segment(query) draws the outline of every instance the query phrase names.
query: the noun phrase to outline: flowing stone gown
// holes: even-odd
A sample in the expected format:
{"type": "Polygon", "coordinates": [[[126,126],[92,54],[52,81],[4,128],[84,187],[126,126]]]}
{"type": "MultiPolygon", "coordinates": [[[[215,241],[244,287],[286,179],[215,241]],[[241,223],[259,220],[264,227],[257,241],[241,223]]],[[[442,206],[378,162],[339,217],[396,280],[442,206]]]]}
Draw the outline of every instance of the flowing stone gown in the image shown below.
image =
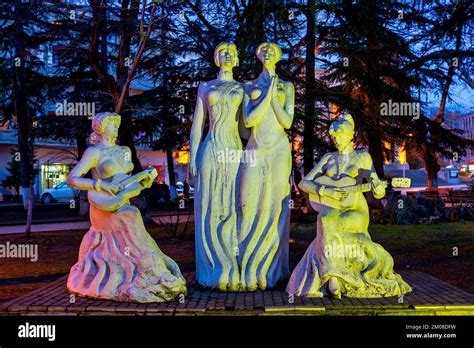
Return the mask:
{"type": "MultiPolygon", "coordinates": [[[[290,213],[289,201],[290,197],[290,185],[289,180],[292,166],[290,145],[285,130],[278,121],[274,111],[270,105],[258,124],[251,128],[250,137],[245,152],[254,152],[253,161],[246,161],[242,164],[241,173],[240,201],[241,215],[239,221],[239,264],[241,268],[241,289],[250,291],[274,287],[278,282],[287,280],[290,274],[288,260],[290,213]]],[[[250,81],[245,86],[245,90],[252,102],[256,101],[265,93],[256,81],[250,81]]],[[[282,105],[286,103],[284,90],[286,82],[281,81],[279,91],[279,100],[282,105]]]]}
{"type": "MultiPolygon", "coordinates": [[[[356,204],[348,209],[338,209],[325,206],[319,212],[317,223],[317,234],[315,239],[310,245],[299,263],[293,272],[287,286],[287,292],[296,296],[317,297],[329,295],[326,286],[330,278],[335,277],[339,280],[342,296],[358,298],[385,297],[400,295],[411,291],[410,286],[397,274],[393,272],[394,261],[390,254],[379,244],[372,241],[368,233],[369,213],[367,202],[363,194],[359,192],[356,200],[356,204]]],[[[349,176],[359,179],[359,175],[362,170],[358,165],[371,158],[367,151],[359,150],[345,156],[336,152],[325,155],[317,167],[321,170],[321,174],[332,178],[349,176]]]]}
{"type": "Polygon", "coordinates": [[[238,250],[236,213],[236,201],[239,165],[242,151],[242,145],[238,131],[239,109],[243,96],[243,89],[240,83],[234,80],[230,81],[213,80],[200,85],[200,92],[203,96],[204,109],[209,114],[209,130],[204,141],[199,146],[196,160],[197,172],[194,203],[195,213],[196,269],[196,280],[201,286],[218,289],[222,291],[239,291],[239,270],[237,259],[238,250]]]}
{"type": "MultiPolygon", "coordinates": [[[[149,235],[144,226],[140,211],[135,207],[125,203],[120,209],[114,212],[108,212],[100,210],[91,205],[90,210],[91,227],[82,240],[77,263],[71,268],[68,279],[67,287],[70,292],[87,297],[127,302],[160,302],[173,300],[187,293],[185,281],[177,264],[160,250],[153,238],[149,235]]],[[[127,173],[134,168],[132,162],[125,160],[131,156],[123,155],[129,150],[125,147],[114,146],[112,147],[94,147],[91,151],[100,152],[98,166],[92,170],[95,178],[107,178],[119,173],[127,173]]]]}

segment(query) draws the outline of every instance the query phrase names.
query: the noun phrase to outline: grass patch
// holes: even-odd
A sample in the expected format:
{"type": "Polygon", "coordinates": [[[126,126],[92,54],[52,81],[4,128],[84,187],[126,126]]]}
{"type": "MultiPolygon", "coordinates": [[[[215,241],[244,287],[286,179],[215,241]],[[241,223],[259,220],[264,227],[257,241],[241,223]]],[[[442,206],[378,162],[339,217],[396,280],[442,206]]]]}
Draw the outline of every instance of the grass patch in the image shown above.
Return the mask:
{"type": "MultiPolygon", "coordinates": [[[[77,260],[80,244],[84,235],[88,231],[66,231],[46,233],[33,233],[31,237],[27,238],[22,234],[0,235],[0,244],[4,244],[8,241],[12,244],[38,244],[38,262],[32,262],[28,259],[0,258],[0,302],[7,301],[20,296],[44,285],[64,275],[68,274],[70,269],[77,260]]],[[[194,237],[189,233],[179,240],[168,237],[164,231],[158,227],[147,228],[147,229],[163,252],[173,258],[179,265],[182,271],[194,271],[194,237]]],[[[188,230],[192,231],[193,225],[191,224],[188,230]]]]}
{"type": "MultiPolygon", "coordinates": [[[[454,222],[429,225],[369,225],[369,232],[374,242],[381,244],[394,258],[396,270],[412,270],[425,272],[474,294],[474,222],[454,222]],[[454,256],[457,249],[458,255],[454,256]]],[[[316,224],[292,224],[292,237],[308,242],[314,240],[316,233],[316,224]]]]}

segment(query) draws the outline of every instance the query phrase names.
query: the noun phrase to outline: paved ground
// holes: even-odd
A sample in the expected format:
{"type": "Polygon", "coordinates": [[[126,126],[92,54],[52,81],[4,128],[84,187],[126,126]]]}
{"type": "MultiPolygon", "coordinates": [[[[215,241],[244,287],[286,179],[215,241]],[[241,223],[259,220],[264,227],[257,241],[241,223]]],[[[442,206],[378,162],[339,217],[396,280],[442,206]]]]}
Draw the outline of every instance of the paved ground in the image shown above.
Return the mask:
{"type": "Polygon", "coordinates": [[[327,298],[294,298],[293,304],[282,290],[277,290],[249,293],[222,293],[200,289],[194,286],[194,273],[185,274],[188,284],[189,293],[182,303],[176,301],[167,303],[139,304],[120,303],[104,300],[95,300],[77,297],[75,303],[71,303],[71,298],[66,289],[66,277],[62,277],[46,286],[0,306],[0,315],[191,315],[357,315],[474,315],[474,295],[468,293],[421,272],[400,272],[404,279],[414,288],[414,292],[403,297],[403,301],[396,297],[377,299],[350,299],[334,300],[327,298]]]}
{"type": "MultiPolygon", "coordinates": [[[[86,230],[90,228],[90,221],[76,221],[74,222],[63,222],[39,224],[33,224],[31,230],[32,228],[32,233],[43,232],[68,231],[82,230],[86,230]]],[[[0,226],[0,235],[5,234],[16,234],[25,233],[25,225],[12,225],[10,226],[0,226]]],[[[163,223],[167,223],[176,222],[177,216],[162,215],[160,216],[152,216],[152,219],[158,224],[163,223]]],[[[184,223],[187,219],[189,223],[195,220],[192,214],[188,214],[184,215],[179,215],[180,222],[184,223]]]]}
{"type": "MultiPolygon", "coordinates": [[[[51,223],[41,224],[33,224],[30,230],[34,233],[41,232],[65,231],[69,231],[88,229],[90,226],[90,222],[86,221],[78,221],[76,222],[51,223]]],[[[0,234],[12,234],[25,233],[25,225],[14,225],[10,226],[0,226],[0,234]]]]}

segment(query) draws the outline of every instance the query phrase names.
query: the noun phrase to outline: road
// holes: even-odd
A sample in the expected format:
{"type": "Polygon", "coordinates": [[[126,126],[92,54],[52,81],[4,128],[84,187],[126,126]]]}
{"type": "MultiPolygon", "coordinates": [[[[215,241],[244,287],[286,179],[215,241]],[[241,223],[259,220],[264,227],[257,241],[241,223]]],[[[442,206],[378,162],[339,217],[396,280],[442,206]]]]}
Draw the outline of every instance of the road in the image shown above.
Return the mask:
{"type": "MultiPolygon", "coordinates": [[[[33,224],[32,227],[32,233],[49,232],[61,231],[70,232],[68,231],[86,230],[90,228],[90,221],[76,221],[74,222],[61,222],[55,223],[33,224]]],[[[26,225],[13,225],[9,226],[0,226],[0,235],[25,233],[25,229],[26,225]]],[[[177,220],[177,215],[166,215],[162,214],[158,215],[152,216],[152,218],[158,225],[164,223],[175,223],[177,220]]],[[[186,214],[184,215],[180,215],[179,218],[180,223],[184,223],[189,218],[188,222],[194,221],[193,214],[186,214]]]]}

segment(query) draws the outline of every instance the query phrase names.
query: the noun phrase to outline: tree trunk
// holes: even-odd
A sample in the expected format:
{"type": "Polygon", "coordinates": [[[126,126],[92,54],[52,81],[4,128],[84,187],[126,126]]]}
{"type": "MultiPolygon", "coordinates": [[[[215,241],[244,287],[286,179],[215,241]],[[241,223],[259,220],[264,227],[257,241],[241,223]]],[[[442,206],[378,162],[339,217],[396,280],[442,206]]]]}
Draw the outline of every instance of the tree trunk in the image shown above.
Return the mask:
{"type": "Polygon", "coordinates": [[[422,151],[423,155],[423,159],[425,163],[425,168],[427,172],[427,189],[434,189],[438,188],[438,182],[437,175],[440,169],[436,156],[430,151],[428,146],[424,145],[422,151]]]}
{"type": "Polygon", "coordinates": [[[32,216],[33,210],[33,200],[34,194],[33,181],[32,179],[29,188],[29,194],[28,207],[26,224],[25,231],[26,237],[30,237],[31,235],[32,216]]]}
{"type": "MultiPolygon", "coordinates": [[[[439,170],[441,169],[434,154],[430,151],[425,151],[424,162],[425,160],[425,167],[427,171],[427,185],[428,189],[434,188],[438,188],[438,181],[437,179],[439,170]]],[[[442,90],[439,111],[434,121],[440,125],[444,122],[445,108],[449,91],[455,72],[456,67],[453,61],[448,70],[445,83],[442,90]]],[[[456,27],[456,39],[455,50],[459,51],[461,44],[463,23],[459,21],[456,27]]],[[[431,142],[436,142],[439,135],[437,130],[432,127],[431,134],[431,142]]]]}
{"type": "Polygon", "coordinates": [[[383,166],[384,162],[383,153],[383,144],[381,138],[373,135],[368,133],[369,153],[372,158],[374,168],[379,178],[384,179],[384,170],[383,166]]]}
{"type": "Polygon", "coordinates": [[[116,105],[115,112],[121,115],[121,124],[119,132],[118,139],[121,145],[129,147],[132,155],[131,159],[134,165],[133,173],[139,173],[142,169],[141,164],[138,158],[133,138],[134,134],[134,130],[131,109],[130,111],[128,103],[129,95],[129,87],[126,83],[130,66],[132,61],[131,52],[131,43],[132,35],[138,16],[138,7],[137,2],[133,1],[123,0],[120,18],[120,37],[121,37],[118,55],[118,62],[116,71],[118,84],[121,90],[125,88],[127,89],[123,100],[115,100],[121,105],[116,105]]]}
{"type": "Polygon", "coordinates": [[[306,17],[307,16],[306,44],[305,75],[305,106],[304,113],[305,117],[303,135],[303,143],[304,147],[303,151],[304,169],[304,175],[308,174],[314,167],[314,155],[315,145],[314,138],[315,118],[315,101],[316,97],[315,86],[315,6],[315,0],[308,0],[306,17]]]}
{"type": "Polygon", "coordinates": [[[20,155],[20,170],[23,201],[24,209],[28,209],[26,227],[26,233],[29,237],[32,216],[33,198],[33,161],[32,122],[28,107],[28,102],[25,75],[25,67],[26,61],[24,36],[25,38],[23,23],[22,4],[22,0],[15,0],[15,21],[10,39],[13,47],[12,58],[12,83],[14,107],[17,118],[18,140],[18,147],[20,155]]]}
{"type": "Polygon", "coordinates": [[[121,125],[119,131],[119,135],[118,137],[120,145],[129,147],[131,151],[132,161],[134,165],[133,173],[135,174],[141,171],[142,167],[138,157],[133,138],[133,122],[130,110],[125,109],[121,113],[121,125]]]}
{"type": "Polygon", "coordinates": [[[92,9],[92,20],[91,37],[88,52],[88,61],[91,67],[104,84],[114,100],[115,106],[115,112],[122,116],[118,139],[121,145],[128,146],[131,150],[135,173],[141,171],[141,165],[138,159],[133,139],[133,123],[128,103],[129,91],[129,85],[127,84],[128,72],[132,62],[132,57],[130,56],[132,35],[138,18],[139,6],[137,1],[122,0],[121,4],[120,21],[120,43],[118,51],[116,73],[115,77],[109,73],[106,54],[107,46],[105,41],[106,35],[105,31],[107,26],[106,9],[97,1],[90,0],[89,2],[92,9]],[[99,43],[101,48],[101,56],[98,55],[98,51],[99,43]]]}
{"type": "MultiPolygon", "coordinates": [[[[440,109],[437,118],[441,118],[441,122],[444,122],[445,107],[449,91],[450,86],[455,72],[456,67],[453,61],[449,67],[445,83],[443,87],[441,99],[440,104],[440,109]]],[[[457,25],[456,39],[455,50],[458,52],[461,46],[462,32],[463,25],[462,22],[458,22],[457,25]]]]}
{"type": "MultiPolygon", "coordinates": [[[[84,124],[81,124],[78,128],[76,135],[76,140],[78,155],[78,160],[80,160],[87,148],[87,133],[85,130],[84,124]]],[[[89,211],[89,204],[87,196],[87,190],[81,190],[79,194],[79,216],[87,216],[89,211]]],[[[90,176],[89,172],[86,176],[90,176]]]]}
{"type": "MultiPolygon", "coordinates": [[[[265,20],[265,1],[256,1],[255,10],[256,14],[254,18],[255,22],[254,23],[254,44],[258,45],[266,41],[266,35],[264,26],[265,20]]],[[[254,59],[254,66],[255,76],[259,76],[259,71],[263,67],[259,59],[254,59]]]]}
{"type": "Polygon", "coordinates": [[[176,186],[176,181],[174,169],[174,160],[172,154],[172,149],[170,146],[166,146],[165,151],[166,151],[167,161],[168,172],[170,185],[170,190],[171,198],[172,200],[176,198],[177,197],[176,186]]]}

